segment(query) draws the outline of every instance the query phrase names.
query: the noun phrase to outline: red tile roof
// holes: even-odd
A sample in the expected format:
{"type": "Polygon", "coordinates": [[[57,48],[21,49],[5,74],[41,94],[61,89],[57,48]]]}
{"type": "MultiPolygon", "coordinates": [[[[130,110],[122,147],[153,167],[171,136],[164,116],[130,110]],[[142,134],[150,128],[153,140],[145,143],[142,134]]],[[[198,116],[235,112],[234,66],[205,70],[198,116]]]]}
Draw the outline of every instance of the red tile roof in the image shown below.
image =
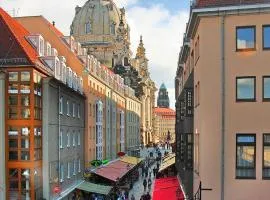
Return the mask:
{"type": "Polygon", "coordinates": [[[170,108],[165,108],[158,107],[154,108],[154,113],[159,115],[163,115],[164,117],[164,115],[175,116],[175,111],[174,110],[170,108]]]}
{"type": "Polygon", "coordinates": [[[51,30],[55,33],[57,33],[55,34],[59,37],[63,37],[64,36],[62,32],[61,31],[57,29],[57,27],[50,22],[45,18],[42,16],[42,17],[46,22],[51,30]]]}
{"type": "Polygon", "coordinates": [[[98,175],[103,177],[112,181],[117,181],[118,177],[120,180],[125,174],[126,176],[127,172],[131,170],[135,165],[129,164],[126,163],[119,160],[116,161],[111,163],[105,166],[100,167],[95,170],[94,173],[98,175]]]}
{"type": "Polygon", "coordinates": [[[270,3],[270,0],[197,0],[195,7],[211,7],[222,6],[239,5],[251,4],[266,3],[270,3]]]}
{"type": "Polygon", "coordinates": [[[33,64],[38,60],[38,55],[34,47],[27,41],[26,36],[29,36],[30,34],[26,29],[8,14],[0,7],[0,18],[8,28],[16,40],[17,42],[24,51],[30,62],[33,64]]]}

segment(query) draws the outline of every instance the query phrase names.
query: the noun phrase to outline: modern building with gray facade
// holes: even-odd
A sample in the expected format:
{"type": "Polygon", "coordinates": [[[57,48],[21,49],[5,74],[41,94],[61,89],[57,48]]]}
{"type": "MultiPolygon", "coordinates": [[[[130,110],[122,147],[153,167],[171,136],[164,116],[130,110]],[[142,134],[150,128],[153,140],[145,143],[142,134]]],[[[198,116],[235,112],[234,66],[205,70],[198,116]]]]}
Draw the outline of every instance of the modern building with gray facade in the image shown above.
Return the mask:
{"type": "Polygon", "coordinates": [[[83,182],[84,160],[84,143],[85,113],[84,115],[85,107],[85,96],[53,78],[45,78],[43,81],[43,197],[46,199],[67,199],[73,196],[72,192],[79,184],[83,182]]]}

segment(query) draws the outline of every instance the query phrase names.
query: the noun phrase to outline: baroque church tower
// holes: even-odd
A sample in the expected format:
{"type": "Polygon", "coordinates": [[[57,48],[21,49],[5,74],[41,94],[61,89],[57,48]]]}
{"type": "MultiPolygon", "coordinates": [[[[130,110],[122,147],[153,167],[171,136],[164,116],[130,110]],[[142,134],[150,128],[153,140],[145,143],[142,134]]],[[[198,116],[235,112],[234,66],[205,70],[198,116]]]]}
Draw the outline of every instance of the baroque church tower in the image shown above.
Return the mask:
{"type": "Polygon", "coordinates": [[[161,108],[169,108],[170,104],[170,102],[168,92],[166,87],[164,83],[162,83],[161,87],[160,87],[158,95],[157,106],[161,108]]]}

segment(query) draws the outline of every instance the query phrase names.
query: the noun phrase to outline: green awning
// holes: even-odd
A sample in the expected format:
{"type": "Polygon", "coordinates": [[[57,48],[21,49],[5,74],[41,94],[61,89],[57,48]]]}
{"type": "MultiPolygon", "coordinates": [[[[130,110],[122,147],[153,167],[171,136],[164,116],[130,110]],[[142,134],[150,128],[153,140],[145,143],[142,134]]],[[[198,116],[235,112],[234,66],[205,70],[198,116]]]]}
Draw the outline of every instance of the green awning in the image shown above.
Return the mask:
{"type": "Polygon", "coordinates": [[[87,192],[94,193],[98,194],[107,195],[109,194],[112,188],[111,186],[106,186],[85,181],[85,182],[82,183],[78,186],[76,188],[87,192]]]}

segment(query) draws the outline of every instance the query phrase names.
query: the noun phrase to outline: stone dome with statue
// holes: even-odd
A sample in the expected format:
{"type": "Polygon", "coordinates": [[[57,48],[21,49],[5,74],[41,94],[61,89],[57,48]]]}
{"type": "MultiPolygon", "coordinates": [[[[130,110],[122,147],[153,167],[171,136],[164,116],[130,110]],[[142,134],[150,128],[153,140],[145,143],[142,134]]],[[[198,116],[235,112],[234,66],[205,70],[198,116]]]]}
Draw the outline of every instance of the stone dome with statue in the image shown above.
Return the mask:
{"type": "Polygon", "coordinates": [[[129,60],[131,52],[129,48],[130,44],[130,30],[129,26],[126,21],[125,9],[117,7],[113,0],[88,0],[82,7],[76,6],[75,11],[75,16],[72,23],[70,28],[71,34],[74,38],[82,44],[82,46],[88,48],[88,53],[96,56],[100,62],[108,66],[108,67],[112,67],[117,64],[122,64],[125,60],[129,60]]]}

